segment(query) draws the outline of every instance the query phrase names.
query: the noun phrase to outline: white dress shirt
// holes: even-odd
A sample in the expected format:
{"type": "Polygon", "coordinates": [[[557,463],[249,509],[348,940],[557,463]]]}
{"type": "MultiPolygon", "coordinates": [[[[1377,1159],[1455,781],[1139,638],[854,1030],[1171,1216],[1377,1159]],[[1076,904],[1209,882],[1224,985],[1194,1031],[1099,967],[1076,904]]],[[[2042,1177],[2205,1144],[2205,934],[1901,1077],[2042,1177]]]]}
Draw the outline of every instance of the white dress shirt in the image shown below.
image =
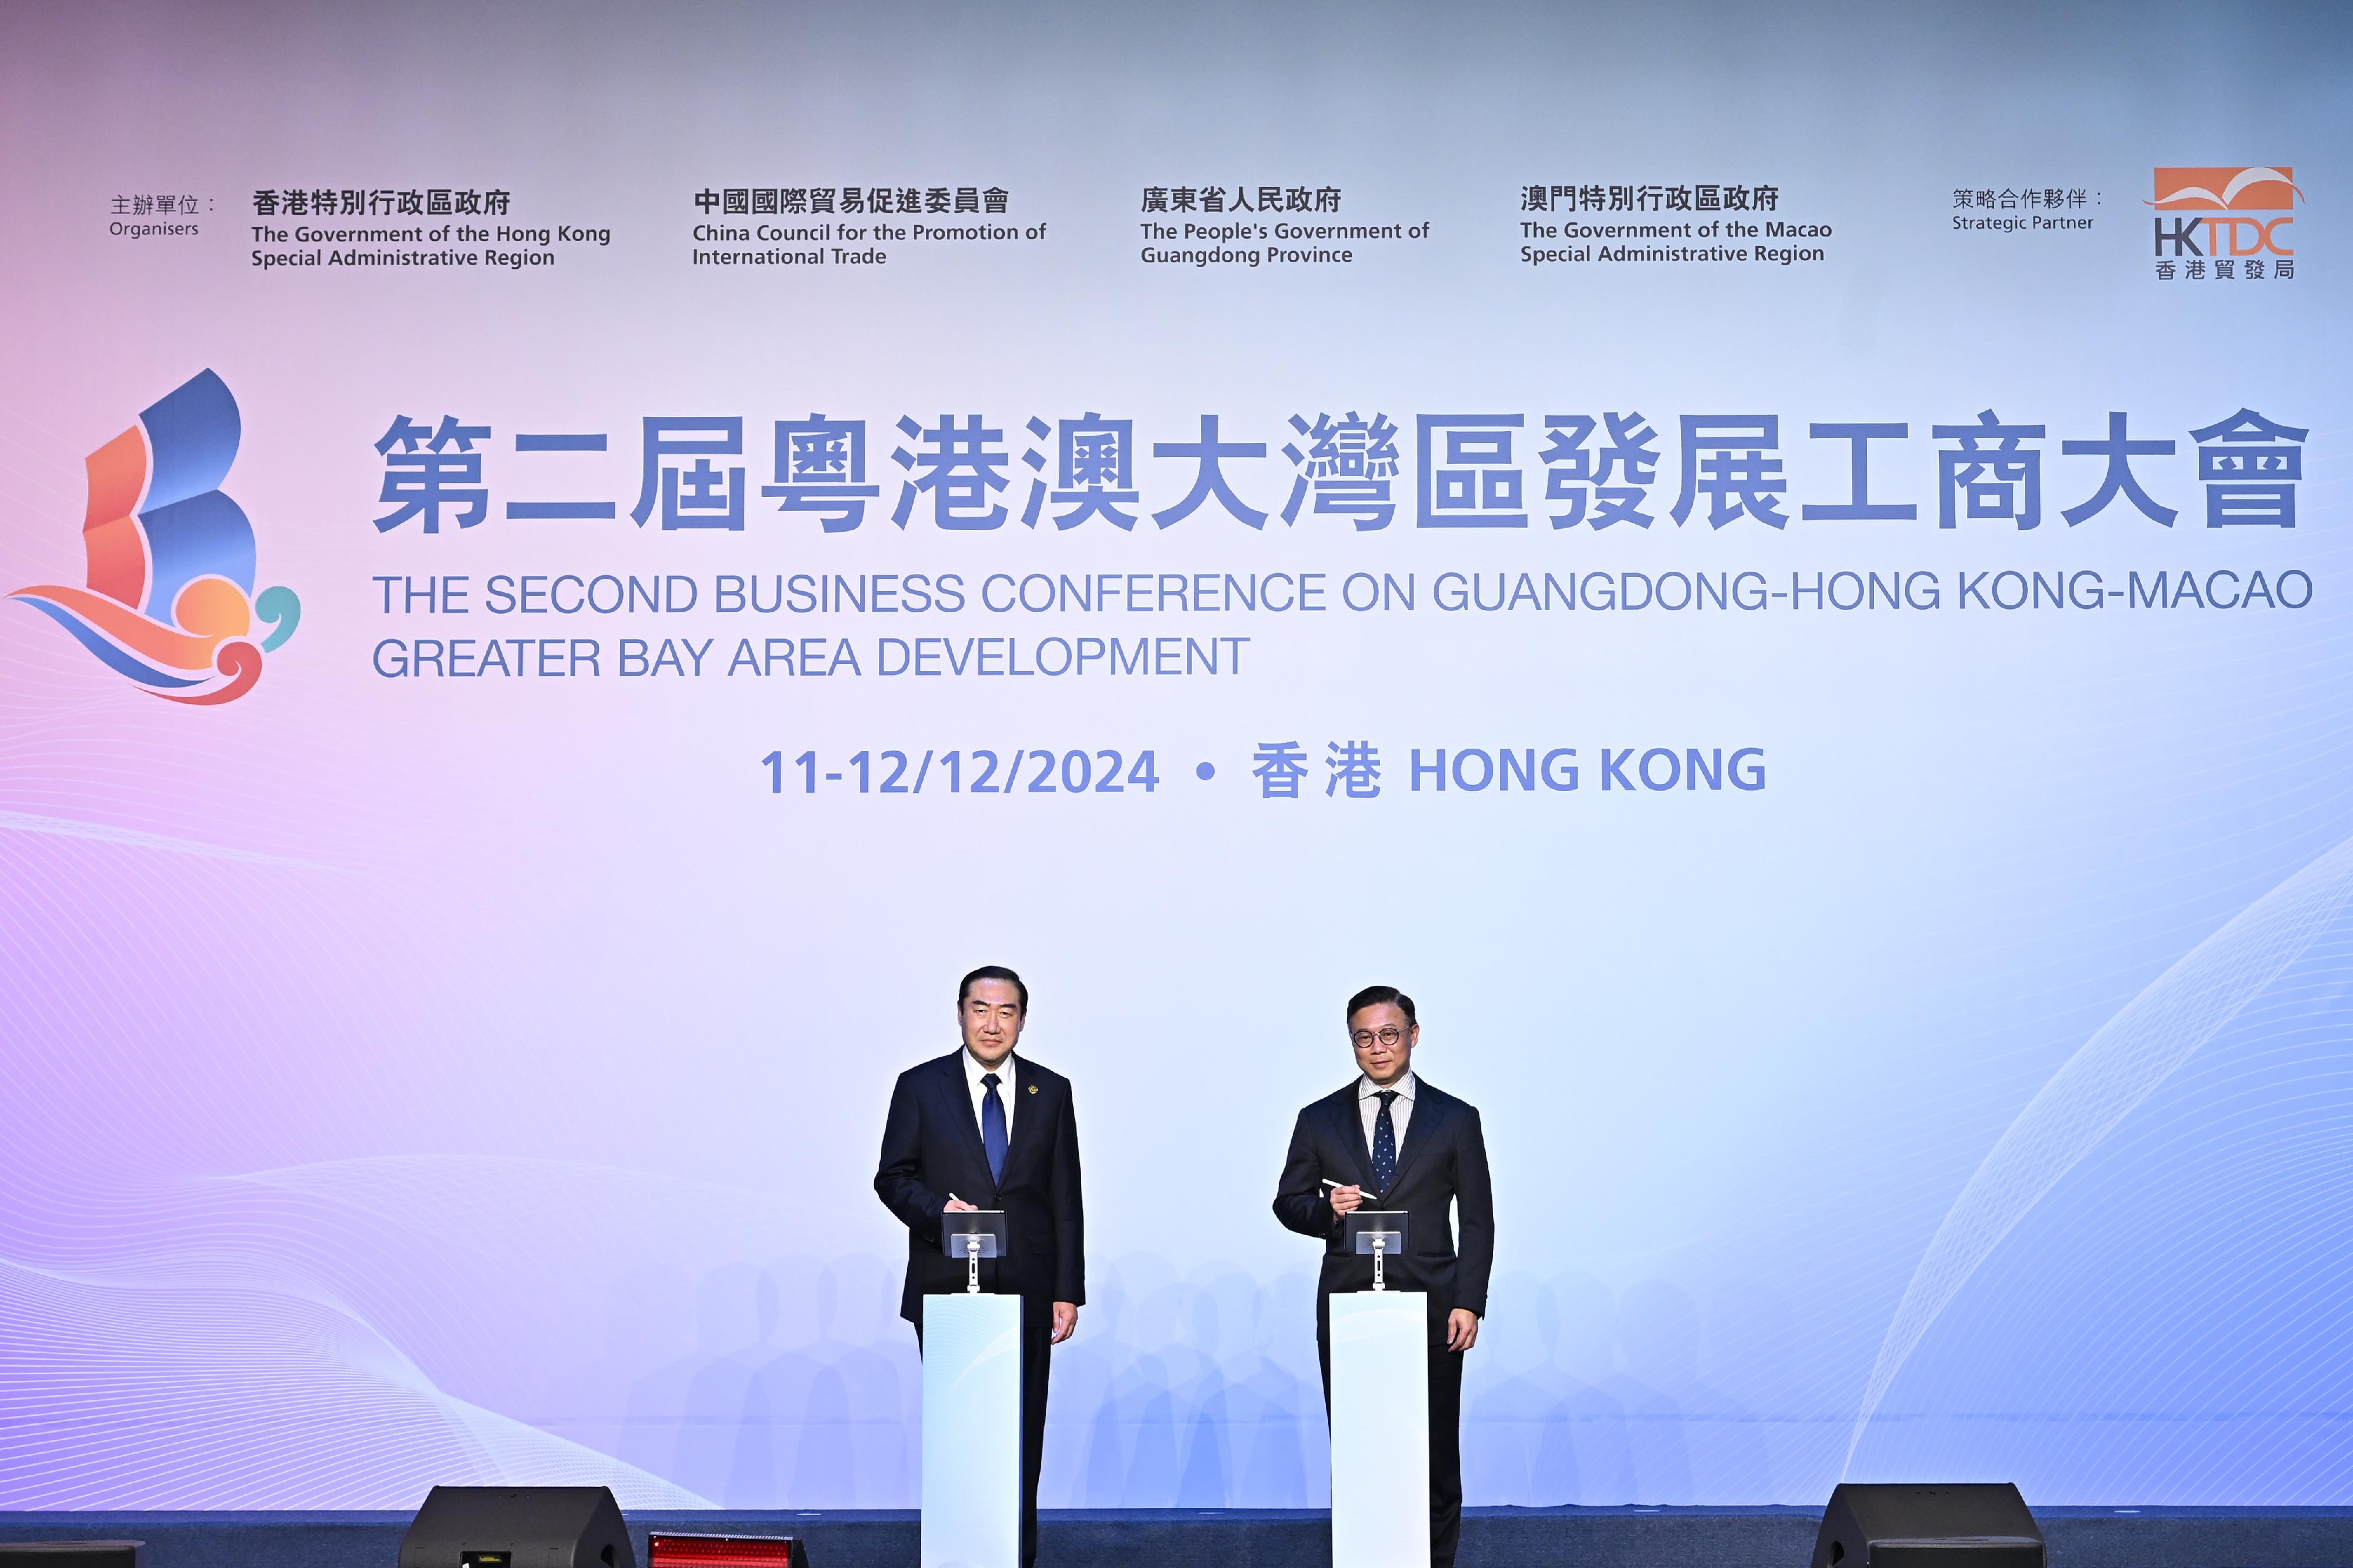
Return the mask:
{"type": "MultiPolygon", "coordinates": [[[[1416,1077],[1410,1070],[1391,1086],[1400,1096],[1390,1104],[1391,1121],[1398,1148],[1401,1153],[1413,1108],[1417,1084],[1416,1077]]],[[[1371,1154],[1382,1089],[1367,1078],[1360,1075],[1358,1089],[1359,1105],[1368,1162],[1371,1154]]]]}
{"type": "Polygon", "coordinates": [[[983,1076],[993,1071],[999,1079],[999,1094],[1005,1114],[1008,1150],[1015,1114],[1015,1056],[1011,1052],[994,1068],[985,1068],[968,1048],[962,1053],[977,1129],[985,1127],[983,1110],[988,1089],[983,1081],[983,1076]]]}

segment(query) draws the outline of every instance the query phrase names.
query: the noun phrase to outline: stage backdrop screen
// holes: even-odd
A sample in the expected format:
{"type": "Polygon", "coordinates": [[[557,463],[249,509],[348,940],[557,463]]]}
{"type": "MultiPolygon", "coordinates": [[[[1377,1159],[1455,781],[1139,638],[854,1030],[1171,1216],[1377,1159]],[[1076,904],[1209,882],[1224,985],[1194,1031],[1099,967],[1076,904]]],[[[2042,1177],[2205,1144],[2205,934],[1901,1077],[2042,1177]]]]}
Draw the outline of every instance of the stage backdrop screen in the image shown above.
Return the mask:
{"type": "Polygon", "coordinates": [[[1043,1500],[1050,1507],[1313,1507],[1329,1498],[1308,1241],[1269,1209],[1297,1110],[1351,1080],[1344,999],[1385,982],[1419,1003],[1419,1074],[1480,1108],[1496,1178],[1496,1276],[1463,1397],[1472,1504],[1815,1502],[1840,1479],[2017,1479],[2033,1503],[2353,1503],[2352,602],[2346,453],[2353,16],[2337,5],[460,4],[118,4],[16,9],[0,53],[0,1506],[110,1508],[407,1508],[433,1483],[608,1482],[629,1507],[908,1508],[917,1499],[918,1359],[897,1304],[905,1237],[870,1188],[894,1076],[954,1048],[957,976],[1009,963],[1034,994],[1023,1053],[1071,1079],[1086,1170],[1087,1302],[1054,1366],[1043,1500]]]}

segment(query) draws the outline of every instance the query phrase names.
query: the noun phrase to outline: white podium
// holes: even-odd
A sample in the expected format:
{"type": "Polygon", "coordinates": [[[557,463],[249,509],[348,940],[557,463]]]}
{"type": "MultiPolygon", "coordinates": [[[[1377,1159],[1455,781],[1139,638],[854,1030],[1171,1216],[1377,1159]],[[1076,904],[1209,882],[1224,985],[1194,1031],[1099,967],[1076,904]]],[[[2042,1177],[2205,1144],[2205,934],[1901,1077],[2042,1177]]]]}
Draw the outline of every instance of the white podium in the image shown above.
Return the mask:
{"type": "Polygon", "coordinates": [[[1019,1559],[1021,1479],[1021,1300],[1013,1295],[958,1294],[923,1297],[921,1568],[1018,1568],[1019,1559]]]}
{"type": "Polygon", "coordinates": [[[1430,1524],[1429,1489],[1428,1309],[1425,1292],[1385,1291],[1334,1293],[1329,1299],[1329,1342],[1331,1367],[1332,1543],[1335,1568],[1430,1568],[1430,1524]]]}

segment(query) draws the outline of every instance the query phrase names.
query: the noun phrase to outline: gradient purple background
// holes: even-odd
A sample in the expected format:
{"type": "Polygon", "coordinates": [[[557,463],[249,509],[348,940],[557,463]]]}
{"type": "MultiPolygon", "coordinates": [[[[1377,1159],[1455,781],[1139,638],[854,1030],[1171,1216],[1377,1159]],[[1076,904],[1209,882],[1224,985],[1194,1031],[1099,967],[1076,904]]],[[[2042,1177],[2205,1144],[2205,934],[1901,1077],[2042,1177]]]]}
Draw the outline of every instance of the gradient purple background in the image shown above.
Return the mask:
{"type": "MultiPolygon", "coordinates": [[[[1841,1475],[2017,1478],[2031,1501],[2347,1502],[2347,952],[2335,862],[2348,811],[2342,278],[2345,15],[2314,8],[1377,8],[564,7],[109,6],[19,18],[1,68],[0,586],[79,581],[83,457],[197,368],[216,368],[244,408],[233,494],[306,618],[248,700],[191,712],[131,691],[34,614],[0,605],[0,1505],[22,1508],[406,1507],[435,1481],[604,1479],[630,1505],[904,1506],[914,1499],[916,1359],[895,1310],[897,1230],[866,1188],[890,1079],[950,1043],[949,987],[975,962],[1016,963],[1039,997],[1028,1048],[1077,1080],[1089,1171],[1091,1305],[1055,1370],[1050,1505],[1313,1505],[1326,1487],[1305,1248],[1264,1213],[1293,1110],[1345,1076],[1338,999],[1385,976],[1422,1000],[1427,1076],[1484,1107],[1503,1189],[1497,1292],[1465,1395],[1471,1501],[1811,1501],[1841,1475]],[[1805,419],[1907,419],[1874,488],[1934,508],[1930,426],[1995,408],[2049,426],[2046,510],[2080,500],[2094,477],[2056,450],[2116,409],[2175,439],[2244,404],[2312,431],[2295,533],[2210,535],[2188,447],[2141,470],[2182,521],[2168,533],[2124,510],[2028,535],[1914,524],[1458,536],[1235,525],[969,536],[760,519],[724,537],[600,525],[378,536],[375,440],[396,413],[491,423],[502,496],[531,493],[512,430],[612,430],[580,491],[634,498],[639,417],[683,413],[892,418],[1119,412],[1147,439],[1189,438],[1201,412],[1278,446],[1294,410],[1621,410],[1779,412],[1795,498],[1842,494],[1844,447],[1797,438],[1805,419]],[[2301,566],[2320,590],[2300,614],[1259,619],[1245,679],[1152,683],[389,682],[367,670],[379,637],[512,630],[386,620],[372,574],[491,572],[1637,570],[2134,569],[2301,566]],[[508,187],[519,223],[610,226],[615,242],[533,276],[263,276],[246,266],[250,191],[284,184],[508,187]],[[1005,184],[1046,245],[779,279],[686,267],[695,189],[849,180],[1005,184]],[[1521,181],[1770,178],[1839,237],[1819,269],[1531,272],[1513,263],[1521,181]],[[1352,216],[1434,227],[1344,272],[1162,273],[1133,259],[1139,187],[1208,179],[1341,184],[1352,216]],[[760,755],[1019,743],[1157,748],[1166,782],[1152,798],[772,798],[760,755]],[[2141,198],[2155,163],[2293,163],[2306,190],[2295,282],[2194,291],[2151,279],[2141,198]],[[1757,797],[1435,797],[1401,787],[1409,746],[1765,744],[1774,783],[1757,797]],[[2216,1023],[2107,1124],[2065,1163],[2004,1175],[2002,1136],[2153,996],[2216,1023]],[[1921,1263],[1982,1171],[2038,1193],[1865,1405],[1921,1263]],[[1382,802],[1263,804],[1246,783],[1261,739],[1375,738],[1394,761],[1382,802]],[[2083,242],[1993,243],[1945,231],[1952,188],[2033,179],[2105,193],[2083,242]],[[199,240],[110,238],[113,195],[198,193],[199,240]],[[1165,1194],[1231,1226],[1198,1250],[1165,1234],[1165,1194]],[[2263,902],[2315,861],[2316,901],[2263,902]]],[[[557,632],[735,637],[708,615],[557,632]]],[[[923,626],[955,635],[1162,629],[1110,622],[923,626]]],[[[1143,461],[1151,502],[1182,493],[1185,464],[1143,461]]],[[[1254,505],[1280,503],[1281,459],[1248,476],[1254,505]]]]}

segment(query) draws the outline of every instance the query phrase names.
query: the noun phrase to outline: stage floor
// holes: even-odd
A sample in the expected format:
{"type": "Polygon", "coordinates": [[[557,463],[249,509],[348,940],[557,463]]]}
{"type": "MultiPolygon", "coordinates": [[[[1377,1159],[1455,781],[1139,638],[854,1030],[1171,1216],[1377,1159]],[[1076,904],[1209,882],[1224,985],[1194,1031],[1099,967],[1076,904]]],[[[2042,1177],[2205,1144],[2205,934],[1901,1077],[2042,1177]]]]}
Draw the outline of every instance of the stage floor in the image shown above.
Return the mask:
{"type": "MultiPolygon", "coordinates": [[[[1819,1509],[1778,1508],[1489,1508],[1466,1510],[1459,1568],[1806,1568],[1820,1519],[1819,1509]]],[[[2343,1568],[2353,1563],[2353,1509],[2054,1508],[2037,1510],[2055,1568],[2343,1568]]],[[[409,1514],[379,1512],[0,1513],[0,1542],[125,1538],[142,1541],[142,1568],[392,1568],[409,1514]]],[[[1123,1568],[1330,1568],[1327,1517],[1319,1510],[1049,1510],[1041,1521],[1040,1568],[1075,1568],[1114,1561],[1123,1568]]],[[[634,1513],[628,1517],[641,1564],[648,1531],[804,1536],[814,1568],[916,1568],[918,1517],[911,1511],[634,1513]]]]}

